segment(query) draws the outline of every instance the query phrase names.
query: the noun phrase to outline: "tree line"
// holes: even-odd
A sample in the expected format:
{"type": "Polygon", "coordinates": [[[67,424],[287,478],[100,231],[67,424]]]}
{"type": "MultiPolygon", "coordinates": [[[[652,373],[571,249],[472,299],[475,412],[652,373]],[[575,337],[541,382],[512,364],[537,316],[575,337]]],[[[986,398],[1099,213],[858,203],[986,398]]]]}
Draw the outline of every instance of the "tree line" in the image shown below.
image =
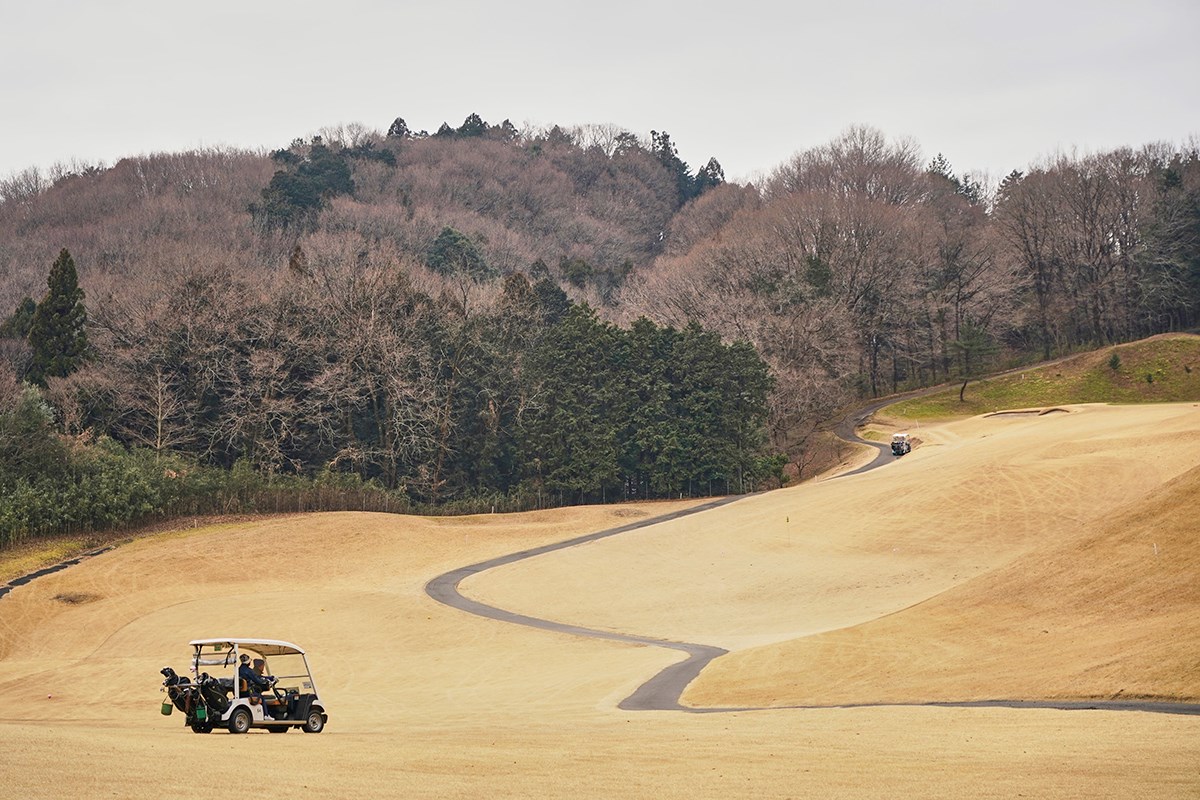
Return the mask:
{"type": "Polygon", "coordinates": [[[497,286],[463,273],[451,282],[432,272],[403,271],[385,260],[348,263],[329,254],[296,252],[288,284],[264,292],[232,274],[191,276],[152,303],[111,301],[93,313],[86,341],[64,338],[59,329],[75,329],[84,305],[69,252],[61,252],[33,318],[51,322],[27,328],[29,384],[21,391],[11,370],[6,404],[0,403],[0,448],[49,455],[0,466],[0,537],[10,541],[72,525],[109,525],[185,509],[306,508],[304,498],[325,498],[321,506],[473,511],[745,491],[781,477],[782,459],[768,457],[764,432],[771,381],[766,365],[746,342],[726,344],[694,323],[678,329],[639,319],[626,328],[602,320],[586,303],[573,303],[555,282],[512,274],[497,286]],[[34,370],[35,354],[58,341],[79,349],[50,369],[34,370]]]}
{"type": "Polygon", "coordinates": [[[889,140],[878,130],[854,127],[828,144],[802,152],[778,168],[761,187],[719,186],[679,211],[668,230],[663,254],[625,286],[621,302],[638,309],[654,309],[658,322],[701,321],[707,328],[752,342],[774,370],[778,382],[771,413],[777,441],[800,435],[852,398],[874,396],[978,375],[990,369],[1195,326],[1200,318],[1200,146],[1150,146],[1082,156],[1061,155],[1008,175],[994,187],[971,175],[957,176],[944,156],[924,163],[914,142],[889,140]]]}

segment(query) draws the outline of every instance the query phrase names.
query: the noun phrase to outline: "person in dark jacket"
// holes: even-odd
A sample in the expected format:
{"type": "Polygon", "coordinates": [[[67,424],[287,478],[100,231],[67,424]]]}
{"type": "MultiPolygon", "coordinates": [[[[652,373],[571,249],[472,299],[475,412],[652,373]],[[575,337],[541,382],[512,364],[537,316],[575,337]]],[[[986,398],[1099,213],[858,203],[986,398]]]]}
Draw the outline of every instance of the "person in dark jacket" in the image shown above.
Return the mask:
{"type": "Polygon", "coordinates": [[[265,719],[273,719],[267,712],[267,706],[262,692],[271,687],[274,681],[272,677],[262,675],[253,668],[250,663],[250,656],[243,653],[240,657],[240,666],[238,672],[239,679],[246,682],[247,692],[245,696],[256,698],[263,707],[265,719]]]}

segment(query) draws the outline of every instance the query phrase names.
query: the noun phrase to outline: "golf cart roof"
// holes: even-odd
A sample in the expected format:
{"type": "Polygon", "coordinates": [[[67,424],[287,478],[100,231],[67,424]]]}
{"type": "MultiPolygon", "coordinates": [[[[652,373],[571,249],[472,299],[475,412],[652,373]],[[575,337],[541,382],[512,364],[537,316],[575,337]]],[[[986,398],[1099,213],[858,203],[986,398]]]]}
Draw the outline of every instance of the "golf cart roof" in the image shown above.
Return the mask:
{"type": "Polygon", "coordinates": [[[188,642],[191,647],[221,645],[245,647],[266,656],[297,654],[304,655],[304,650],[297,645],[286,641],[266,639],[232,638],[214,638],[210,639],[199,639],[188,642]]]}
{"type": "Polygon", "coordinates": [[[893,440],[900,440],[908,438],[909,434],[906,432],[899,432],[893,434],[893,440]]]}

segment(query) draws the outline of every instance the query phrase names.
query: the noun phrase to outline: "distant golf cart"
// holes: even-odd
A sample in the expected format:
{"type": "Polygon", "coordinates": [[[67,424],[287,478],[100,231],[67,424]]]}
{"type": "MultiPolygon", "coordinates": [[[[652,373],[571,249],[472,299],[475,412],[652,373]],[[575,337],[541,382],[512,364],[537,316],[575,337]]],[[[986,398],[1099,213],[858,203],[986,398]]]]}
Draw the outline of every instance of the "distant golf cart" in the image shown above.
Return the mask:
{"type": "Polygon", "coordinates": [[[893,434],[891,444],[891,450],[894,456],[903,456],[911,451],[911,443],[910,434],[904,432],[893,434]]]}
{"type": "Polygon", "coordinates": [[[162,713],[167,716],[176,708],[184,713],[186,725],[196,733],[208,733],[217,727],[226,727],[231,733],[240,734],[255,728],[263,728],[273,733],[285,733],[296,727],[307,733],[320,733],[329,719],[314,682],[305,652],[295,644],[279,640],[222,638],[194,640],[188,644],[193,648],[190,669],[192,677],[178,675],[171,667],[163,667],[163,687],[169,699],[163,703],[162,713]],[[252,669],[269,683],[269,688],[257,691],[237,674],[244,655],[252,669]]]}

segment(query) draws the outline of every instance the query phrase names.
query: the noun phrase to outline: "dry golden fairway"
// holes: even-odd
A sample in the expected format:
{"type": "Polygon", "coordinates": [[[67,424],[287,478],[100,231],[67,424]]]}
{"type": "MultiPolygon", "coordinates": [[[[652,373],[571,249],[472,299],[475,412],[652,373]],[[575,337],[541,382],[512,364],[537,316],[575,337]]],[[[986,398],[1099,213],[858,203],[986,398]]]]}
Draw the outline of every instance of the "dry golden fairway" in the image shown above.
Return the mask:
{"type": "Polygon", "coordinates": [[[818,481],[487,572],[463,581],[463,594],[526,614],[596,628],[728,647],[684,696],[692,706],[778,706],[771,710],[718,713],[622,712],[616,705],[678,653],[546,632],[483,619],[436,604],[422,592],[426,581],[451,568],[685,507],[685,503],[560,510],[521,515],[432,519],[363,514],[306,515],[165,534],[139,540],[18,588],[0,600],[0,797],[191,797],[230,792],[272,795],[305,787],[318,797],[1200,797],[1200,718],[1136,712],[909,707],[788,709],[782,706],[993,698],[1132,697],[1200,698],[1200,407],[1185,405],[1074,408],[1052,415],[979,418],[916,431],[923,445],[894,464],[864,475],[818,481]],[[192,735],[179,715],[159,716],[159,667],[185,668],[187,639],[221,635],[283,638],[307,647],[331,716],[320,736],[192,735]]]}

